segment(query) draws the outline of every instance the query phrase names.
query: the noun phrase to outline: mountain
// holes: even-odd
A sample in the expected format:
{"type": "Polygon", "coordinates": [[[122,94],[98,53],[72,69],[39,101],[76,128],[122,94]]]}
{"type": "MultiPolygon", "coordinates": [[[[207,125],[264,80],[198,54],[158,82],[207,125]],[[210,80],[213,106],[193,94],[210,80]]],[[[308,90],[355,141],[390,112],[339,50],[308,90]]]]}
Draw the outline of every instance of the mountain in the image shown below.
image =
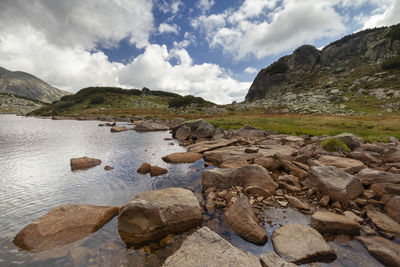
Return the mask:
{"type": "Polygon", "coordinates": [[[31,99],[27,97],[11,94],[5,93],[0,93],[0,114],[5,113],[10,113],[24,115],[36,109],[38,109],[46,105],[47,104],[38,100],[32,99],[31,99]]]}
{"type": "Polygon", "coordinates": [[[400,111],[400,24],[392,26],[365,30],[345,37],[332,43],[320,50],[310,45],[305,45],[298,48],[291,55],[285,56],[259,72],[252,84],[245,98],[245,105],[269,108],[276,108],[288,112],[342,114],[365,113],[396,112],[400,111]]]}
{"type": "Polygon", "coordinates": [[[0,93],[6,93],[19,95],[27,97],[49,103],[60,99],[62,96],[70,94],[67,92],[63,91],[51,86],[45,82],[34,76],[30,74],[23,72],[17,71],[13,72],[1,67],[0,68],[0,93]]]}

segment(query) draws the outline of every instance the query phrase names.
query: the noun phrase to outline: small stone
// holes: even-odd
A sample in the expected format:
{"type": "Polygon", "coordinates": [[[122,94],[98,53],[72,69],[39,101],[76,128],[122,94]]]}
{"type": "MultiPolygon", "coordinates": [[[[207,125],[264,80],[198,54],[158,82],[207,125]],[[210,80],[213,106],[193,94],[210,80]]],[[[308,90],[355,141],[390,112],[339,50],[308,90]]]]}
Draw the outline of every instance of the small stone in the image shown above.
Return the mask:
{"type": "Polygon", "coordinates": [[[150,172],[151,166],[150,164],[145,162],[146,163],[142,163],[140,167],[138,168],[137,173],[144,174],[146,174],[150,172]]]}
{"type": "Polygon", "coordinates": [[[361,225],[361,230],[367,235],[376,235],[376,231],[371,228],[371,227],[367,225],[363,225],[362,227],[361,225]]]}
{"type": "Polygon", "coordinates": [[[271,251],[267,254],[262,254],[260,258],[261,263],[263,267],[295,267],[298,266],[292,263],[289,263],[285,261],[277,255],[274,251],[271,251]]]}
{"type": "Polygon", "coordinates": [[[323,196],[319,202],[319,206],[320,205],[323,207],[327,207],[329,203],[330,199],[330,197],[328,196],[323,196]]]}
{"type": "Polygon", "coordinates": [[[363,195],[366,199],[370,199],[374,198],[376,194],[375,193],[374,191],[370,190],[365,190],[363,194],[363,195]]]}
{"type": "Polygon", "coordinates": [[[158,166],[151,166],[150,171],[150,175],[153,176],[157,176],[165,174],[169,171],[168,170],[164,168],[162,168],[158,166]]]}
{"type": "Polygon", "coordinates": [[[342,210],[342,208],[341,204],[337,201],[332,204],[332,208],[342,210]]]}
{"type": "Polygon", "coordinates": [[[104,168],[104,170],[108,171],[113,169],[115,168],[108,165],[107,164],[104,168]]]}
{"type": "Polygon", "coordinates": [[[354,212],[349,211],[345,211],[343,214],[343,215],[352,219],[355,221],[360,223],[363,222],[363,218],[360,217],[353,213],[354,212]]]}

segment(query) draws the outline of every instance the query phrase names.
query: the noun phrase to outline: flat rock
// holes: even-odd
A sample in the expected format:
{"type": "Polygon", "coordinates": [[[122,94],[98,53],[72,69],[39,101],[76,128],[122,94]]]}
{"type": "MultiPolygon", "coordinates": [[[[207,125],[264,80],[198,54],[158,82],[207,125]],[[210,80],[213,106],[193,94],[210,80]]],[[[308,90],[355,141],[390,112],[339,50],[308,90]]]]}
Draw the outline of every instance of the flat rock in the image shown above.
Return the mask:
{"type": "Polygon", "coordinates": [[[381,171],[375,170],[368,168],[366,168],[357,173],[356,176],[363,184],[368,185],[374,184],[377,183],[389,183],[400,184],[400,174],[395,174],[388,172],[381,171]]]}
{"type": "Polygon", "coordinates": [[[328,195],[333,201],[338,201],[347,205],[348,201],[354,199],[363,194],[364,189],[360,181],[352,175],[335,167],[331,166],[313,166],[310,170],[308,176],[309,182],[314,186],[320,190],[324,195],[328,195]]]}
{"type": "Polygon", "coordinates": [[[260,261],[263,267],[295,267],[298,265],[291,263],[289,263],[285,261],[277,255],[274,251],[271,251],[266,254],[262,254],[260,258],[260,261]]]}
{"type": "Polygon", "coordinates": [[[202,159],[203,156],[201,154],[193,152],[179,152],[171,154],[170,154],[161,158],[168,163],[192,163],[198,160],[202,159]]]}
{"type": "Polygon", "coordinates": [[[386,183],[375,183],[370,186],[370,190],[372,190],[377,196],[381,196],[385,194],[392,195],[400,195],[400,184],[386,183]]]}
{"type": "Polygon", "coordinates": [[[360,228],[361,228],[360,224],[353,219],[349,217],[341,215],[336,214],[331,212],[318,211],[313,214],[311,218],[311,226],[318,231],[323,234],[359,234],[360,228]]]}
{"type": "Polygon", "coordinates": [[[395,196],[389,200],[385,205],[384,211],[395,221],[398,223],[400,223],[400,196],[395,196]]]}
{"type": "Polygon", "coordinates": [[[320,233],[313,228],[293,223],[289,223],[282,226],[273,232],[271,238],[274,248],[278,255],[284,259],[285,261],[297,264],[303,264],[316,261],[332,261],[336,259],[336,253],[327,243],[323,238],[320,233]]]}
{"type": "Polygon", "coordinates": [[[240,236],[244,239],[250,242],[257,244],[264,244],[268,239],[266,231],[264,227],[260,226],[258,220],[249,204],[249,199],[245,196],[241,196],[237,201],[233,203],[223,215],[223,219],[225,220],[229,227],[233,230],[240,236]]]}
{"type": "Polygon", "coordinates": [[[262,188],[266,190],[272,194],[277,189],[278,185],[272,178],[264,168],[258,165],[251,165],[232,169],[217,169],[207,170],[203,172],[202,177],[202,187],[204,192],[208,188],[213,186],[220,189],[227,189],[233,186],[241,186],[245,188],[251,186],[257,186],[262,188]]]}
{"type": "Polygon", "coordinates": [[[398,237],[400,237],[400,224],[393,220],[389,217],[381,212],[369,210],[368,212],[367,210],[367,215],[368,217],[379,230],[385,232],[390,233],[398,237]]]}
{"type": "Polygon", "coordinates": [[[318,158],[318,162],[322,165],[329,166],[333,166],[340,169],[352,174],[356,173],[365,168],[367,168],[368,167],[364,165],[364,163],[358,160],[348,158],[325,155],[323,155],[318,158]]]}
{"type": "Polygon", "coordinates": [[[223,164],[227,165],[228,163],[232,166],[236,166],[231,163],[241,163],[240,167],[243,166],[243,161],[246,165],[250,161],[252,161],[257,158],[261,157],[263,155],[260,153],[245,153],[246,148],[242,146],[229,146],[205,152],[203,154],[205,161],[213,165],[220,166],[223,164]]]}
{"type": "Polygon", "coordinates": [[[196,143],[187,147],[188,151],[197,153],[201,153],[201,154],[207,151],[209,151],[225,147],[232,145],[238,142],[240,140],[238,139],[233,139],[229,140],[221,139],[223,140],[211,141],[205,141],[196,143]]]}
{"type": "Polygon", "coordinates": [[[284,167],[290,174],[300,178],[305,178],[307,175],[307,171],[304,170],[300,168],[294,164],[286,160],[282,160],[281,162],[284,167]]]}
{"type": "Polygon", "coordinates": [[[168,173],[168,170],[164,168],[157,166],[151,166],[150,171],[150,175],[153,176],[157,176],[162,175],[168,173]]]}
{"type": "Polygon", "coordinates": [[[53,209],[24,228],[16,235],[13,241],[16,246],[34,252],[39,252],[54,248],[63,246],[86,237],[95,232],[119,213],[119,207],[63,204],[53,209]]]}
{"type": "Polygon", "coordinates": [[[371,255],[386,266],[399,267],[400,265],[400,245],[393,242],[389,240],[379,236],[359,236],[355,238],[362,243],[362,245],[368,250],[371,255]]]}
{"type": "Polygon", "coordinates": [[[170,129],[168,125],[162,123],[150,122],[142,122],[144,123],[137,124],[134,129],[134,130],[143,132],[148,131],[166,131],[170,129]]]}
{"type": "Polygon", "coordinates": [[[121,132],[129,130],[126,128],[128,127],[122,126],[114,126],[109,130],[112,132],[121,132]]]}
{"type": "Polygon", "coordinates": [[[284,195],[284,196],[288,201],[289,204],[293,207],[299,209],[297,210],[310,211],[310,209],[309,205],[305,203],[299,199],[293,196],[288,195],[284,195]]]}
{"type": "Polygon", "coordinates": [[[71,169],[72,171],[86,169],[94,167],[101,164],[103,162],[99,159],[92,158],[86,157],[82,157],[80,158],[74,158],[70,159],[70,163],[71,169]]]}
{"type": "Polygon", "coordinates": [[[261,153],[263,157],[272,157],[278,154],[282,155],[283,156],[289,156],[293,154],[296,150],[296,149],[290,146],[281,145],[277,144],[279,145],[268,145],[260,146],[259,153],[261,153]]]}
{"type": "Polygon", "coordinates": [[[140,245],[159,240],[170,234],[182,232],[194,227],[200,225],[202,217],[201,209],[198,200],[191,191],[179,188],[168,188],[166,189],[158,190],[137,194],[127,203],[121,209],[118,218],[118,231],[121,238],[128,246],[133,245],[140,245]]]}
{"type": "Polygon", "coordinates": [[[211,230],[207,227],[202,227],[187,238],[178,250],[166,260],[163,266],[166,267],[177,267],[196,266],[200,267],[204,266],[211,267],[229,267],[233,266],[242,267],[261,267],[260,261],[251,253],[245,253],[232,245],[227,241],[211,230]]]}

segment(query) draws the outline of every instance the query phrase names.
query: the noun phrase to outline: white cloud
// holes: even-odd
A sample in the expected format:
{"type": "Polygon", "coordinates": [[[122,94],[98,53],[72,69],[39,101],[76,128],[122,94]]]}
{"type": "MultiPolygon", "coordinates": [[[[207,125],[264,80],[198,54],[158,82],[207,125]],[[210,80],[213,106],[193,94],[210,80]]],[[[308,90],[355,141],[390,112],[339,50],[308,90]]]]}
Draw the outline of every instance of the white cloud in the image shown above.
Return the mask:
{"type": "Polygon", "coordinates": [[[257,73],[257,69],[253,67],[247,67],[244,71],[247,73],[251,74],[256,73],[257,73]]]}
{"type": "Polygon", "coordinates": [[[199,0],[197,4],[197,7],[203,12],[205,12],[209,10],[215,3],[215,1],[213,0],[199,0]]]}
{"type": "Polygon", "coordinates": [[[157,3],[157,6],[160,11],[166,14],[171,13],[174,15],[176,15],[179,13],[181,6],[182,8],[184,4],[179,0],[162,0],[157,3]]]}
{"type": "Polygon", "coordinates": [[[389,26],[400,23],[400,1],[398,0],[390,0],[385,2],[381,3],[382,8],[379,9],[377,13],[370,16],[364,16],[361,18],[363,25],[363,29],[370,28],[372,28],[382,26],[389,26]]]}
{"type": "Polygon", "coordinates": [[[165,33],[169,33],[178,34],[180,29],[180,28],[177,24],[173,24],[161,23],[159,26],[159,33],[161,34],[165,33]]]}

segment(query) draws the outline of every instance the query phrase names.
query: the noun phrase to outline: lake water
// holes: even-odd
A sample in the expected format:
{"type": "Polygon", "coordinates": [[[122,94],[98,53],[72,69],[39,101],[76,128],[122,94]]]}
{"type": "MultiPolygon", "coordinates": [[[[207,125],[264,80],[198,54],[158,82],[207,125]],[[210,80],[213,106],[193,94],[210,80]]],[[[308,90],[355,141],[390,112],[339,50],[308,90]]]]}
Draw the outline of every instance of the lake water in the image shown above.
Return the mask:
{"type": "MultiPolygon", "coordinates": [[[[163,162],[161,157],[169,153],[186,151],[176,143],[172,146],[163,139],[172,135],[167,131],[163,132],[141,133],[130,131],[111,133],[109,127],[98,127],[98,122],[93,121],[53,120],[19,117],[12,115],[0,115],[0,266],[73,266],[78,262],[76,255],[81,255],[76,249],[74,253],[63,250],[49,254],[37,255],[18,249],[12,242],[13,237],[25,226],[58,205],[66,203],[121,206],[137,193],[157,189],[172,187],[182,187],[194,190],[198,196],[201,191],[201,173],[205,166],[202,160],[192,164],[181,164],[173,165],[163,162]],[[71,172],[69,162],[70,158],[83,156],[95,157],[103,160],[102,165],[88,170],[71,172]],[[168,174],[156,177],[137,174],[136,170],[144,162],[168,168],[168,174]],[[106,165],[114,166],[114,170],[106,171],[102,168],[106,165]]],[[[170,252],[178,247],[183,237],[179,236],[174,237],[174,244],[156,254],[147,255],[141,250],[126,249],[117,232],[117,220],[115,218],[97,232],[79,243],[79,247],[86,249],[79,261],[84,266],[156,266],[166,258],[170,252]]],[[[338,253],[339,258],[334,262],[320,266],[382,266],[373,258],[355,241],[337,241],[329,243],[338,253]]],[[[271,240],[264,246],[257,246],[249,243],[234,234],[217,216],[204,223],[226,238],[234,245],[246,251],[250,251],[258,255],[272,249],[271,240]]],[[[274,229],[287,222],[296,222],[309,225],[309,218],[293,210],[271,209],[268,213],[267,231],[270,236],[274,229]]]]}

